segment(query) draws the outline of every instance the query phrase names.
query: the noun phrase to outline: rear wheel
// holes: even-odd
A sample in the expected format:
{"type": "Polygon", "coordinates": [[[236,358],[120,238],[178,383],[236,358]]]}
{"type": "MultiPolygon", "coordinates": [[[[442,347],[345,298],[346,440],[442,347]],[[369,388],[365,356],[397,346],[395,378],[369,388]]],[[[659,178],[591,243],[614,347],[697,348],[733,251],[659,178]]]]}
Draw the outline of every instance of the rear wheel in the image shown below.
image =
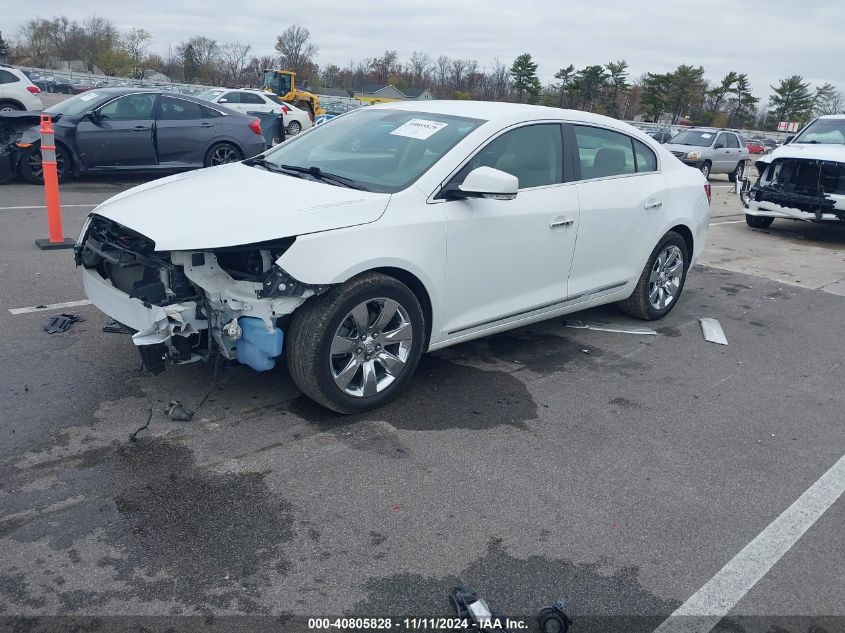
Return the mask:
{"type": "Polygon", "coordinates": [[[774,218],[770,217],[750,215],[749,213],[745,215],[747,225],[753,228],[768,228],[774,222],[774,218]]]}
{"type": "Polygon", "coordinates": [[[652,253],[631,296],[619,304],[621,310],[630,315],[645,320],[653,320],[661,318],[670,312],[677,302],[683,290],[689,261],[689,256],[686,243],[678,233],[670,231],[661,240],[652,253]]]}
{"type": "Polygon", "coordinates": [[[301,124],[297,121],[293,121],[288,124],[286,131],[287,134],[293,136],[299,134],[302,130],[301,124]]]}
{"type": "Polygon", "coordinates": [[[424,344],[425,321],[419,302],[409,288],[394,278],[376,273],[365,273],[317,298],[311,300],[294,312],[288,330],[286,357],[291,376],[299,388],[309,397],[324,406],[340,413],[351,414],[379,407],[394,398],[410,379],[416,369],[424,344]]]}
{"type": "MultiPolygon", "coordinates": [[[[19,169],[20,175],[26,180],[35,184],[44,184],[43,173],[42,159],[40,147],[37,146],[26,149],[20,158],[19,169]]],[[[59,183],[66,181],[71,171],[71,162],[69,157],[63,148],[57,145],[56,150],[57,174],[59,183]]]]}
{"type": "Polygon", "coordinates": [[[16,102],[5,100],[0,101],[0,112],[21,111],[25,109],[22,105],[16,102]]]}
{"type": "Polygon", "coordinates": [[[741,179],[744,173],[745,163],[740,161],[737,165],[734,171],[730,174],[728,176],[730,182],[735,182],[741,179]]]}
{"type": "Polygon", "coordinates": [[[243,156],[237,147],[229,143],[218,143],[211,147],[208,151],[205,157],[204,164],[207,167],[215,166],[234,162],[242,160],[243,156]]]}

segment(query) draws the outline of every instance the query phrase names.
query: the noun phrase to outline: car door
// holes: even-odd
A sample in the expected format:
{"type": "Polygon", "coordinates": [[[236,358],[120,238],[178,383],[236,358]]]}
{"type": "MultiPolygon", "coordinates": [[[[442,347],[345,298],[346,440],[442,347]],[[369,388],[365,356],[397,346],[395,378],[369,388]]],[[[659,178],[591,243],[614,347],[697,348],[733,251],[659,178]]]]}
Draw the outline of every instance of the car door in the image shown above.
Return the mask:
{"type": "Polygon", "coordinates": [[[448,183],[460,184],[469,172],[478,167],[489,166],[515,175],[521,183],[516,198],[511,200],[471,199],[446,201],[447,243],[446,293],[444,326],[448,337],[462,335],[549,310],[565,301],[567,293],[567,279],[578,228],[579,205],[575,185],[565,182],[562,128],[559,123],[537,123],[508,130],[486,143],[448,183]]]}
{"type": "Polygon", "coordinates": [[[242,111],[249,113],[269,113],[274,111],[274,109],[270,103],[265,100],[262,96],[256,93],[242,91],[240,94],[240,102],[243,107],[242,111]]]}
{"type": "Polygon", "coordinates": [[[726,172],[733,172],[739,163],[744,158],[742,150],[744,146],[737,135],[732,133],[727,133],[725,134],[727,141],[727,150],[726,155],[727,159],[726,166],[726,172]]]}
{"type": "Polygon", "coordinates": [[[216,100],[216,102],[236,111],[245,112],[245,105],[241,103],[241,91],[229,91],[219,96],[216,100]]]}
{"type": "Polygon", "coordinates": [[[597,126],[574,125],[570,128],[575,148],[575,161],[578,174],[577,191],[580,204],[580,219],[577,242],[568,283],[569,300],[586,300],[617,291],[640,275],[643,262],[657,243],[668,199],[668,190],[663,174],[659,172],[655,153],[644,143],[620,132],[597,126]]]}
{"type": "Polygon", "coordinates": [[[206,153],[216,132],[216,118],[212,116],[212,110],[187,99],[162,94],[155,124],[155,133],[158,161],[163,166],[183,167],[203,165],[206,153]]]}
{"type": "Polygon", "coordinates": [[[154,110],[158,94],[146,92],[121,96],[101,106],[90,115],[83,118],[76,127],[76,143],[79,157],[86,168],[107,168],[144,167],[157,164],[153,141],[154,110]]]}
{"type": "Polygon", "coordinates": [[[722,173],[732,171],[733,167],[730,163],[730,151],[728,147],[728,134],[724,132],[720,132],[717,137],[713,147],[714,154],[713,167],[712,171],[722,173]]]}

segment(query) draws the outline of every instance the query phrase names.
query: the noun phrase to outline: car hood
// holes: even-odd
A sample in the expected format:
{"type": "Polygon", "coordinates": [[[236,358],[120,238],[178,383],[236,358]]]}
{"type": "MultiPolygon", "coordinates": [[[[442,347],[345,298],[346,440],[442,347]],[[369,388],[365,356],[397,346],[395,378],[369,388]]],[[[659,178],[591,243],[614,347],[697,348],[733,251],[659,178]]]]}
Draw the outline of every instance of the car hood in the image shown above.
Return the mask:
{"type": "Polygon", "coordinates": [[[675,151],[688,153],[694,151],[704,151],[710,148],[707,146],[696,146],[667,143],[662,146],[671,152],[675,151]]]}
{"type": "Polygon", "coordinates": [[[757,162],[768,163],[780,158],[798,159],[819,160],[841,162],[845,162],[845,145],[829,144],[799,144],[789,144],[779,147],[768,154],[760,158],[757,162]]]}
{"type": "Polygon", "coordinates": [[[287,237],[363,224],[375,221],[383,214],[390,199],[390,194],[366,192],[280,174],[236,163],[184,173],[143,184],[114,196],[95,209],[93,213],[114,221],[153,240],[158,251],[207,249],[249,244],[287,237]]]}

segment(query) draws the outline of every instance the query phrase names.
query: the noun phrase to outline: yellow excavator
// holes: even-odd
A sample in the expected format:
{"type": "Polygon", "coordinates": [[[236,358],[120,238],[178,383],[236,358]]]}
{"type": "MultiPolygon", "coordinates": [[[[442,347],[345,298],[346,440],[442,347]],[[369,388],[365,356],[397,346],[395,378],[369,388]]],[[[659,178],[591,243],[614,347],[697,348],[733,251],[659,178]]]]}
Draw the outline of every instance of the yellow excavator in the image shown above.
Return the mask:
{"type": "Polygon", "coordinates": [[[267,69],[261,69],[260,74],[263,89],[277,95],[281,100],[307,112],[313,122],[316,116],[325,112],[319,105],[319,98],[315,94],[296,88],[296,75],[295,71],[267,69]]]}

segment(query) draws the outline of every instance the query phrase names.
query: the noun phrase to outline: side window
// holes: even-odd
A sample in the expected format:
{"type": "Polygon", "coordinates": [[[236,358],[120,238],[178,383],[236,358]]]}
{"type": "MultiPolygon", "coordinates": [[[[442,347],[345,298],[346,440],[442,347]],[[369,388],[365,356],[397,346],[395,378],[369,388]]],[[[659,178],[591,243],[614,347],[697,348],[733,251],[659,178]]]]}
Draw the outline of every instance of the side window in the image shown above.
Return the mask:
{"type": "Polygon", "coordinates": [[[636,166],[631,138],[623,134],[605,129],[583,126],[574,126],[580,162],[582,179],[600,178],[619,175],[632,174],[636,172],[636,166]]]}
{"type": "Polygon", "coordinates": [[[168,96],[162,96],[161,103],[161,111],[159,117],[162,120],[194,120],[203,118],[201,106],[195,103],[180,99],[175,99],[168,96]]]}
{"type": "Polygon", "coordinates": [[[218,103],[224,104],[241,103],[241,93],[237,92],[229,92],[218,99],[218,103]]]}
{"type": "Polygon", "coordinates": [[[240,103],[247,104],[263,104],[265,103],[261,96],[253,93],[242,92],[244,93],[240,93],[240,103]]]}
{"type": "Polygon", "coordinates": [[[737,136],[733,134],[727,134],[727,147],[732,148],[739,148],[740,146],[737,136]]]}
{"type": "Polygon", "coordinates": [[[563,181],[563,154],[561,128],[559,124],[538,124],[525,126],[506,132],[489,143],[476,154],[459,173],[454,180],[460,184],[470,171],[482,166],[487,166],[512,174],[518,178],[520,189],[560,183],[563,181]]]}
{"type": "Polygon", "coordinates": [[[5,70],[0,69],[0,84],[7,84],[19,82],[21,80],[17,76],[10,72],[5,70]]]}
{"type": "Polygon", "coordinates": [[[720,133],[718,136],[714,146],[715,149],[724,148],[728,147],[727,140],[728,135],[724,133],[720,133]]]}
{"type": "Polygon", "coordinates": [[[634,139],[633,141],[634,145],[636,164],[636,170],[638,173],[645,172],[652,172],[657,170],[657,162],[656,157],[653,151],[643,143],[634,139]]]}
{"type": "Polygon", "coordinates": [[[107,120],[120,120],[151,119],[156,97],[156,94],[148,93],[123,96],[108,103],[99,110],[100,118],[107,120]]]}
{"type": "Polygon", "coordinates": [[[220,112],[211,108],[201,105],[199,106],[202,113],[202,118],[216,118],[222,116],[220,112]]]}

